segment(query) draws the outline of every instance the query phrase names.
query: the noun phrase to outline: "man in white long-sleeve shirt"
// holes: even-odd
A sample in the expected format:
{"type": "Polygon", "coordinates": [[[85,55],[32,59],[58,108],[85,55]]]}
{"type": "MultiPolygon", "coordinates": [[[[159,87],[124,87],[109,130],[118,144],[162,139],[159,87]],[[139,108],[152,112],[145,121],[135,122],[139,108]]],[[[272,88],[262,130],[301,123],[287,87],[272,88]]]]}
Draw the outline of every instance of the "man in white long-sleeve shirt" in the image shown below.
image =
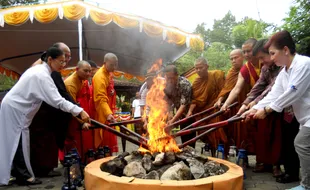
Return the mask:
{"type": "Polygon", "coordinates": [[[279,74],[272,89],[264,99],[262,100],[250,110],[243,115],[253,116],[254,119],[263,119],[270,113],[274,111],[278,112],[282,112],[283,109],[292,105],[295,116],[300,124],[300,130],[295,139],[294,143],[296,152],[297,152],[300,160],[301,170],[301,185],[292,189],[297,190],[310,190],[310,58],[296,54],[295,45],[291,36],[287,31],[281,31],[272,36],[266,46],[269,50],[272,60],[279,66],[285,66],[279,74]]]}

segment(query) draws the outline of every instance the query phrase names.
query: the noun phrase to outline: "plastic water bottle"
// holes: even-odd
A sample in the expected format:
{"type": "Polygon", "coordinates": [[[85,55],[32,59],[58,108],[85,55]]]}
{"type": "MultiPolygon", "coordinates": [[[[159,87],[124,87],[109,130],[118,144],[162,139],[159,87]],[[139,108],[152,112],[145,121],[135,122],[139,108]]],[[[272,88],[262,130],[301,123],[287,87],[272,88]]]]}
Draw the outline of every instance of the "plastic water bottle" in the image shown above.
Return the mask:
{"type": "Polygon", "coordinates": [[[228,160],[233,163],[236,163],[237,161],[237,150],[236,146],[230,146],[229,152],[228,155],[228,160]]]}
{"type": "Polygon", "coordinates": [[[219,144],[217,150],[217,152],[216,157],[219,158],[224,159],[224,145],[223,144],[219,144]]]}

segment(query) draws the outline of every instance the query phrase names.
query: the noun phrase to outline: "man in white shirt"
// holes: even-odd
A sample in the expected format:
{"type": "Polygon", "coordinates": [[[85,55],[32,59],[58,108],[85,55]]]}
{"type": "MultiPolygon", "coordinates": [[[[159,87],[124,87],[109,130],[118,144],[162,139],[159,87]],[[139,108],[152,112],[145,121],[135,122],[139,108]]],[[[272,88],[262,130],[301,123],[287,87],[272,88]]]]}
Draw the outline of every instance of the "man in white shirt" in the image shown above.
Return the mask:
{"type": "Polygon", "coordinates": [[[243,115],[253,116],[254,119],[263,119],[270,113],[274,111],[278,112],[282,112],[283,109],[292,105],[296,118],[300,124],[300,130],[294,141],[295,149],[299,157],[301,168],[301,185],[291,189],[296,190],[310,190],[310,81],[310,58],[296,54],[295,44],[289,32],[285,31],[281,31],[273,35],[266,45],[269,49],[269,53],[271,56],[271,60],[274,61],[277,66],[282,66],[284,67],[279,74],[269,94],[250,110],[243,115]]]}
{"type": "MultiPolygon", "coordinates": [[[[140,93],[138,92],[136,92],[136,95],[134,101],[132,103],[132,116],[135,120],[136,119],[141,117],[141,108],[140,108],[141,106],[140,101],[141,101],[140,97],[140,93]]],[[[135,131],[140,134],[142,134],[143,133],[141,123],[136,123],[135,126],[135,131]]]]}

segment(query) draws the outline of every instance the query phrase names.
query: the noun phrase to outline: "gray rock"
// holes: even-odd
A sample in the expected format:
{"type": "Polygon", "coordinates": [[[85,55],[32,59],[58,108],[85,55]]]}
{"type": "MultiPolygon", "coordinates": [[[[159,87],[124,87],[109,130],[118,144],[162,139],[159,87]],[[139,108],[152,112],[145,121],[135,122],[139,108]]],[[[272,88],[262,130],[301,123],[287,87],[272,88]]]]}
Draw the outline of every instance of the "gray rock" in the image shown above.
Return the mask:
{"type": "Polygon", "coordinates": [[[164,172],[169,168],[173,166],[172,164],[168,164],[168,165],[161,166],[156,168],[157,173],[158,172],[160,178],[164,172]]]}
{"type": "Polygon", "coordinates": [[[173,166],[166,170],[162,175],[160,179],[163,180],[190,180],[191,178],[191,174],[190,169],[183,163],[185,162],[180,162],[178,163],[177,163],[173,166]]]}
{"type": "Polygon", "coordinates": [[[207,162],[204,164],[205,176],[209,177],[208,176],[220,175],[224,173],[225,173],[225,171],[221,166],[220,164],[215,162],[216,161],[211,161],[207,162]]]}
{"type": "Polygon", "coordinates": [[[203,162],[202,164],[201,162],[194,158],[188,158],[187,160],[188,164],[189,162],[190,170],[195,179],[199,179],[202,178],[205,172],[203,168],[204,168],[203,162]]]}
{"type": "Polygon", "coordinates": [[[186,161],[186,159],[193,157],[193,155],[189,153],[183,152],[179,152],[175,154],[176,157],[178,161],[186,161]]]}
{"type": "Polygon", "coordinates": [[[152,160],[152,156],[149,154],[145,154],[143,158],[142,159],[142,165],[147,172],[151,171],[151,170],[153,167],[152,160]]]}
{"type": "Polygon", "coordinates": [[[154,162],[153,160],[153,164],[156,166],[159,166],[164,164],[164,157],[165,153],[161,153],[156,156],[154,162]]]}
{"type": "Polygon", "coordinates": [[[208,157],[204,155],[199,155],[195,154],[193,157],[199,161],[204,164],[209,161],[208,157]]]}
{"type": "Polygon", "coordinates": [[[100,167],[102,171],[110,173],[117,176],[122,176],[123,172],[124,167],[125,169],[126,161],[124,159],[116,158],[114,159],[102,164],[100,167]]]}
{"type": "Polygon", "coordinates": [[[125,176],[131,177],[134,176],[141,176],[142,174],[144,175],[146,174],[146,170],[142,167],[142,163],[137,161],[134,161],[130,163],[126,166],[125,167],[123,172],[125,176]]]}
{"type": "Polygon", "coordinates": [[[195,155],[196,154],[196,150],[192,147],[191,146],[187,146],[183,148],[183,152],[186,153],[190,153],[188,154],[195,155]]]}
{"type": "Polygon", "coordinates": [[[141,152],[135,151],[134,151],[129,155],[124,157],[124,158],[127,162],[128,164],[134,161],[141,161],[143,157],[140,153],[141,152]]]}
{"type": "Polygon", "coordinates": [[[150,172],[146,175],[145,175],[144,179],[150,179],[159,180],[160,179],[159,174],[157,171],[152,171],[150,172]]]}
{"type": "Polygon", "coordinates": [[[164,163],[167,164],[171,164],[175,162],[176,157],[174,152],[166,152],[164,155],[164,163]]]}

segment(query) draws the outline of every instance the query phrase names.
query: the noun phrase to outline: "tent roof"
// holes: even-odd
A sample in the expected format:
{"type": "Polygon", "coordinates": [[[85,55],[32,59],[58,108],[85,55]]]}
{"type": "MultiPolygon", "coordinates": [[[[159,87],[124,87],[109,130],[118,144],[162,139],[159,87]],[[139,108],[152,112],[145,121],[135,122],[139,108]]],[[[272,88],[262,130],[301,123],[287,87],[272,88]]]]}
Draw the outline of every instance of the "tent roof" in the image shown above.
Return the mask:
{"type": "Polygon", "coordinates": [[[164,62],[173,62],[187,52],[191,48],[202,50],[204,43],[198,35],[187,33],[173,27],[169,27],[155,21],[136,16],[117,13],[108,11],[88,4],[81,1],[69,1],[58,3],[37,5],[17,7],[0,10],[0,39],[2,46],[0,46],[0,65],[6,68],[21,74],[35,61],[39,58],[41,53],[56,42],[64,42],[71,48],[72,59],[67,67],[75,66],[79,58],[79,45],[78,20],[82,21],[81,45],[84,60],[93,59],[98,65],[102,65],[104,55],[109,52],[115,53],[118,57],[119,61],[119,66],[118,70],[138,76],[144,75],[147,68],[158,58],[162,58],[164,62]]]}

